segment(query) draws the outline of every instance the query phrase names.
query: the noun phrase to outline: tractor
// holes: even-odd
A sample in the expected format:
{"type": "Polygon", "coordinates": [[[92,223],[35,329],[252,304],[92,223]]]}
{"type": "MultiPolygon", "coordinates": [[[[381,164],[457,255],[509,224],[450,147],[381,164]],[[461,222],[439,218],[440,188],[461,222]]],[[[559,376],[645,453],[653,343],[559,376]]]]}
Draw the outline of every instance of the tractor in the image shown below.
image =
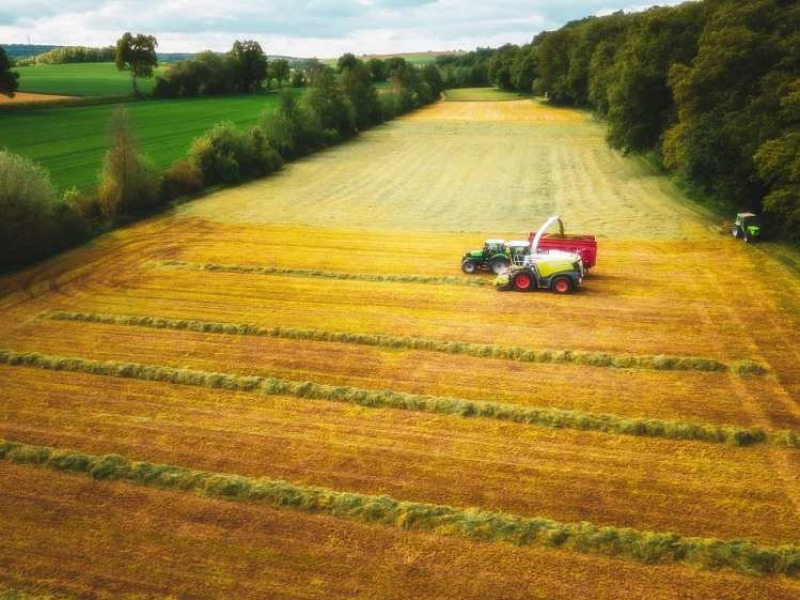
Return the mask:
{"type": "Polygon", "coordinates": [[[461,267],[463,272],[467,274],[472,274],[479,270],[490,270],[495,274],[499,274],[505,271],[511,263],[510,255],[504,240],[496,239],[491,239],[486,241],[482,249],[473,250],[465,253],[462,258],[461,267]]]}
{"type": "Polygon", "coordinates": [[[734,238],[741,238],[746,243],[754,241],[760,237],[762,230],[761,222],[757,214],[749,213],[741,213],[737,214],[736,219],[732,228],[732,234],[734,238]]]}
{"type": "Polygon", "coordinates": [[[581,258],[576,255],[527,255],[521,263],[512,265],[508,271],[497,276],[494,285],[499,290],[506,290],[529,291],[537,289],[547,289],[559,294],[566,294],[573,291],[582,284],[585,274],[581,258]]]}
{"type": "Polygon", "coordinates": [[[539,245],[547,229],[555,222],[561,223],[560,216],[553,216],[542,226],[527,244],[527,251],[512,255],[512,264],[509,270],[498,275],[495,281],[495,287],[500,290],[530,291],[536,289],[548,289],[556,293],[563,294],[569,293],[582,284],[585,276],[585,267],[580,253],[551,249],[544,253],[539,250],[539,245]]]}

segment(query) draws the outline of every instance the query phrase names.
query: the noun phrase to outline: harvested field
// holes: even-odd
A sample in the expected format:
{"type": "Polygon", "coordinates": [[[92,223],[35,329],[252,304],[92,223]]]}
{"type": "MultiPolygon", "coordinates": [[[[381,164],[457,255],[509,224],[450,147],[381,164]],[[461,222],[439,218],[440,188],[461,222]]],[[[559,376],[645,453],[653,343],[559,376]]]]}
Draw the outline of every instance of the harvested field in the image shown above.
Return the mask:
{"type": "Polygon", "coordinates": [[[232,593],[245,600],[314,598],[351,599],[369,588],[370,597],[399,599],[485,598],[573,600],[584,593],[589,580],[597,600],[619,599],[619,580],[623,579],[629,600],[703,600],[723,589],[730,600],[744,600],[766,594],[773,600],[792,600],[800,591],[797,580],[760,579],[724,572],[699,572],[677,566],[650,566],[553,549],[522,548],[427,534],[411,534],[391,528],[350,522],[328,517],[130,486],[124,483],[100,482],[44,469],[31,478],[31,467],[0,462],[0,478],[7,483],[0,507],[5,532],[0,556],[7,567],[0,575],[0,582],[16,587],[38,579],[77,597],[95,596],[100,581],[106,593],[229,599],[232,593]],[[59,545],[48,542],[58,537],[59,545]]]}
{"type": "Polygon", "coordinates": [[[642,162],[628,159],[607,149],[602,126],[588,121],[580,112],[556,109],[527,100],[519,102],[483,103],[440,103],[365,133],[355,142],[326,151],[289,167],[274,177],[254,182],[182,209],[183,214],[226,223],[301,225],[323,228],[490,233],[522,232],[555,213],[565,214],[569,228],[596,231],[599,235],[645,239],[663,239],[710,235],[698,222],[698,211],[685,203],[677,189],[642,162]]]}
{"type": "Polygon", "coordinates": [[[36,103],[43,102],[47,102],[70,99],[73,96],[68,96],[52,94],[46,94],[23,92],[17,92],[13,98],[5,95],[0,95],[0,104],[36,103]]]}
{"type": "MultiPolygon", "coordinates": [[[[7,384],[0,437],[36,444],[71,448],[95,454],[118,452],[137,459],[220,472],[267,477],[370,494],[386,494],[412,501],[440,503],[544,517],[567,522],[582,521],[692,536],[729,538],[746,537],[774,543],[800,539],[796,507],[772,474],[771,451],[758,447],[749,448],[613,436],[593,432],[555,431],[502,422],[310,401],[297,398],[191,388],[162,383],[119,380],[75,373],[55,373],[43,378],[36,370],[0,367],[7,384]]],[[[800,456],[782,450],[790,462],[793,476],[800,474],[800,456]]]]}
{"type": "MultiPolygon", "coordinates": [[[[800,260],[788,249],[751,248],[709,231],[707,218],[644,164],[606,149],[602,128],[579,113],[528,102],[446,102],[370,132],[357,141],[296,163],[279,176],[218,192],[166,215],[126,227],[38,267],[0,279],[0,347],[13,351],[77,357],[83,366],[53,358],[46,369],[0,364],[0,438],[248,477],[288,480],[291,484],[514,515],[726,540],[743,537],[771,547],[800,543],[800,451],[770,436],[743,447],[717,440],[653,437],[664,420],[695,424],[704,432],[724,427],[765,432],[800,429],[800,260]],[[599,263],[577,295],[496,293],[487,274],[468,285],[458,266],[461,254],[490,237],[521,238],[546,215],[563,210],[568,229],[600,235],[599,263]],[[441,350],[459,344],[481,344],[495,352],[556,350],[567,356],[647,357],[649,368],[586,365],[579,360],[531,362],[441,350]],[[273,328],[295,333],[273,336],[47,317],[59,311],[273,328]],[[484,414],[480,402],[508,405],[511,411],[573,411],[593,425],[581,431],[579,419],[558,428],[484,414]],[[687,357],[715,370],[658,370],[662,355],[687,357]],[[387,336],[387,345],[324,340],[328,335],[387,336]],[[641,430],[596,426],[601,414],[641,424],[641,430]],[[738,375],[734,367],[744,360],[764,366],[764,375],[738,375]],[[145,368],[120,363],[150,364],[160,380],[132,379],[145,368]],[[241,385],[277,377],[269,394],[241,385]],[[440,350],[414,348],[411,338],[427,339],[440,350]],[[105,371],[95,361],[117,361],[105,371]]],[[[121,596],[193,598],[523,598],[560,599],[795,598],[798,581],[778,574],[763,578],[663,564],[646,565],[556,548],[523,548],[365,523],[110,482],[0,461],[0,518],[5,526],[0,585],[36,590],[43,582],[79,600],[121,596]]]]}

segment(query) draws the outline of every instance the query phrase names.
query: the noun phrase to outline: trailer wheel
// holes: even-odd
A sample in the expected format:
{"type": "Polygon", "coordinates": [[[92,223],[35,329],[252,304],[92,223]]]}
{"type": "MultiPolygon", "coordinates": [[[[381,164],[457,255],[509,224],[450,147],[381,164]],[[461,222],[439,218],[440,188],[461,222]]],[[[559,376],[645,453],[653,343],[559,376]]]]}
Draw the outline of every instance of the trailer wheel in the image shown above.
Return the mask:
{"type": "Polygon", "coordinates": [[[551,284],[551,290],[556,293],[560,294],[564,294],[572,292],[574,285],[572,281],[569,277],[563,276],[561,277],[556,277],[551,284]]]}
{"type": "Polygon", "coordinates": [[[505,273],[509,267],[509,263],[506,259],[498,258],[493,260],[490,264],[490,269],[495,275],[499,275],[505,273]]]}
{"type": "Polygon", "coordinates": [[[515,275],[513,279],[513,284],[515,289],[519,291],[527,291],[531,289],[533,284],[533,279],[531,275],[527,273],[523,272],[515,275]]]}
{"type": "Polygon", "coordinates": [[[476,262],[469,260],[463,261],[461,266],[462,270],[465,274],[474,274],[477,268],[476,262]]]}

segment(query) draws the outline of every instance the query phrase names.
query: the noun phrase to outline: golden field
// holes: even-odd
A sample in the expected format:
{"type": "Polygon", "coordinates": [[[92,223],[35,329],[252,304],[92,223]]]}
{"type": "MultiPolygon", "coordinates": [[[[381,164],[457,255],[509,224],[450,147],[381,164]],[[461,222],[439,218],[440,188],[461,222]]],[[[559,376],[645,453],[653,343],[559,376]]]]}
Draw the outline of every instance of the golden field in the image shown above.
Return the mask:
{"type": "MultiPolygon", "coordinates": [[[[604,147],[602,127],[579,113],[526,101],[442,103],[365,134],[360,139],[292,165],[278,176],[219,192],[162,216],[116,231],[41,266],[0,279],[0,347],[18,351],[247,375],[629,417],[800,431],[800,282],[791,250],[745,246],[711,231],[709,217],[688,204],[670,182],[604,147]],[[576,295],[496,293],[491,287],[204,271],[178,267],[168,261],[219,265],[263,266],[353,274],[387,274],[461,278],[460,254],[488,237],[522,238],[550,212],[563,212],[568,229],[600,235],[600,263],[576,295]],[[148,316],[515,346],[533,349],[754,361],[768,369],[765,375],[744,377],[735,373],[608,368],[573,364],[546,364],[349,344],[52,320],[51,311],[148,316]]],[[[800,545],[800,450],[766,445],[747,447],[586,431],[252,393],[0,364],[0,439],[99,454],[120,454],[132,459],[436,504],[702,538],[747,539],[769,546],[800,545]]],[[[800,580],[633,561],[554,548],[529,548],[415,532],[321,515],[91,479],[0,460],[0,522],[4,523],[0,585],[34,591],[43,587],[78,598],[484,598],[798,598],[800,580]]]]}

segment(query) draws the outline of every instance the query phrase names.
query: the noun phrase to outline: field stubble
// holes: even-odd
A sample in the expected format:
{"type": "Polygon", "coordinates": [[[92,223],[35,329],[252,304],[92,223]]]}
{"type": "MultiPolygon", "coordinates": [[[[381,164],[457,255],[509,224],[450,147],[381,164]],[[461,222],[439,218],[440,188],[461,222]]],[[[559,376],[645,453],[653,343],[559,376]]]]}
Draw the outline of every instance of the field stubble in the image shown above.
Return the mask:
{"type": "MultiPolygon", "coordinates": [[[[600,126],[544,106],[507,102],[506,108],[471,106],[471,121],[439,106],[370,132],[357,141],[295,164],[278,177],[212,195],[173,214],[118,231],[44,265],[0,281],[0,337],[13,349],[129,360],[468,397],[491,393],[516,404],[553,402],[582,409],[778,428],[796,423],[800,390],[797,307],[800,285],[783,263],[724,238],[711,237],[702,216],[686,208],[675,190],[645,167],[605,149],[600,126]],[[585,366],[533,365],[414,352],[36,320],[50,310],[83,311],[301,327],[547,348],[703,356],[728,362],[750,358],[769,367],[767,377],[743,380],[712,373],[622,372],[585,366]],[[540,294],[498,294],[491,290],[391,282],[337,281],[154,269],[152,261],[272,265],[284,268],[457,277],[460,253],[494,235],[517,238],[556,210],[564,212],[569,229],[601,234],[601,263],[579,294],[566,298],[540,294]]],[[[341,488],[559,517],[730,537],[738,534],[787,544],[800,538],[791,488],[800,468],[796,451],[648,439],[587,432],[545,430],[508,423],[204,389],[3,366],[0,429],[9,438],[258,476],[266,474],[341,488]]],[[[214,597],[303,597],[379,597],[577,598],[591,591],[594,598],[794,598],[797,583],[633,564],[548,550],[520,549],[394,531],[257,507],[225,506],[209,499],[86,481],[15,465],[0,465],[4,483],[0,501],[6,537],[0,552],[22,581],[51,580],[82,597],[111,592],[199,594],[214,597]]]]}

